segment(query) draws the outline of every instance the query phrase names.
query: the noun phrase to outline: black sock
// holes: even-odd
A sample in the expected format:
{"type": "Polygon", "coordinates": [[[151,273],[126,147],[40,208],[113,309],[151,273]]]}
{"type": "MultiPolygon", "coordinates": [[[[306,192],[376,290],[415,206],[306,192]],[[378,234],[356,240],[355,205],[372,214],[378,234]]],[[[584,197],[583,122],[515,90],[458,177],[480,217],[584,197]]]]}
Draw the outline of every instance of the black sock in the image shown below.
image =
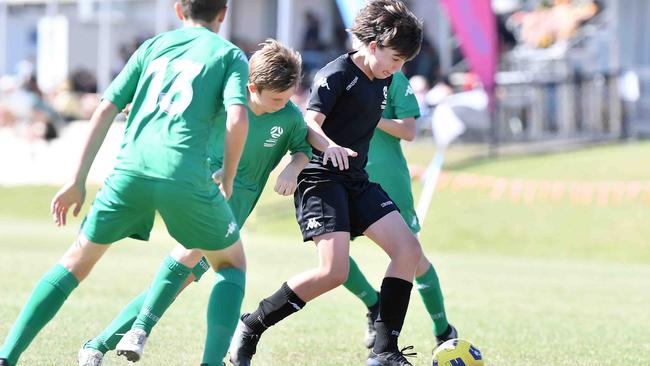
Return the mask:
{"type": "Polygon", "coordinates": [[[256,310],[241,320],[257,334],[262,334],[268,328],[274,325],[283,319],[303,308],[306,304],[303,300],[299,298],[285,282],[280,289],[270,296],[262,300],[256,310]]]}
{"type": "Polygon", "coordinates": [[[398,351],[397,341],[403,325],[409,302],[412,283],[398,278],[390,277],[385,277],[382,283],[379,301],[380,305],[379,312],[379,316],[375,323],[375,327],[377,331],[377,336],[373,350],[376,354],[388,351],[398,351]]]}

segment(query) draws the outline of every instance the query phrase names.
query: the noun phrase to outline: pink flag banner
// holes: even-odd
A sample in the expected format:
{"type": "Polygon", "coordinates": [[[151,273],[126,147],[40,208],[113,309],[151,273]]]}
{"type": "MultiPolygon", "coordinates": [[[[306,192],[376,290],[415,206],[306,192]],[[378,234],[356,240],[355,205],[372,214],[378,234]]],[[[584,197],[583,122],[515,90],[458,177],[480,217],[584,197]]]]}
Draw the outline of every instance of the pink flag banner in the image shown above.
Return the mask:
{"type": "Polygon", "coordinates": [[[492,98],[495,85],[495,76],[498,58],[497,43],[497,25],[495,16],[491,6],[491,0],[440,0],[446,9],[453,30],[460,43],[461,49],[471,69],[480,79],[488,95],[492,98]]]}

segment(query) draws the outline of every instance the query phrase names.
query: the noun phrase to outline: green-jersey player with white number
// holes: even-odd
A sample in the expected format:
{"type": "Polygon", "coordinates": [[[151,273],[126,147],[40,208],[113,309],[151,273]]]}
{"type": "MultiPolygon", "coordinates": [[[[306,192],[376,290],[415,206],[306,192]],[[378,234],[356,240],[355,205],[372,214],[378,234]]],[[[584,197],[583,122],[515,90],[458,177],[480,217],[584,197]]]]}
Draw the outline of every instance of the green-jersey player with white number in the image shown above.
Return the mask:
{"type": "MultiPolygon", "coordinates": [[[[105,93],[90,121],[90,133],[86,141],[73,178],[53,198],[51,209],[56,225],[65,225],[67,212],[72,208],[76,217],[85,199],[85,181],[91,165],[114,118],[128,103],[132,104],[118,161],[112,174],[106,179],[81,227],[78,237],[56,265],[40,280],[9,333],[0,352],[0,366],[15,366],[20,356],[41,329],[53,318],[69,295],[87,275],[113,242],[129,237],[147,240],[157,212],[161,215],[170,234],[184,247],[200,249],[217,274],[208,309],[208,332],[217,331],[236,323],[240,310],[241,298],[219,296],[223,292],[239,285],[243,293],[245,255],[236,223],[226,200],[212,180],[208,159],[208,139],[217,122],[217,116],[225,111],[227,128],[221,189],[228,198],[231,192],[237,167],[247,134],[247,95],[248,65],[244,54],[240,49],[217,35],[226,13],[226,0],[181,0],[174,5],[176,14],[184,24],[183,28],[158,35],[148,40],[137,50],[105,93]],[[228,308],[228,317],[215,315],[228,308]],[[219,272],[223,267],[236,268],[225,273],[219,272]],[[222,325],[212,319],[225,320],[222,325]]],[[[150,306],[178,291],[184,280],[195,264],[171,256],[161,268],[158,277],[165,285],[150,289],[138,320],[154,323],[164,309],[150,306]]]]}
{"type": "MultiPolygon", "coordinates": [[[[297,185],[296,178],[311,156],[311,145],[306,141],[307,127],[298,108],[289,100],[299,82],[302,69],[300,55],[275,41],[269,40],[250,58],[250,78],[248,86],[248,102],[249,132],[234,182],[233,193],[228,202],[239,226],[243,225],[255,206],[272,171],[287,152],[291,152],[291,160],[278,176],[274,191],[282,195],[292,195],[297,185]]],[[[141,321],[139,317],[149,290],[146,290],[125,307],[122,311],[102,333],[84,345],[78,355],[78,365],[83,366],[100,366],[105,353],[116,348],[118,355],[123,354],[133,362],[141,357],[146,339],[153,329],[153,322],[141,321]]],[[[218,123],[210,138],[209,152],[211,170],[216,172],[214,176],[219,182],[222,178],[224,157],[225,125],[218,123]]],[[[230,337],[222,332],[208,332],[204,354],[203,365],[221,365],[230,337]]],[[[180,257],[188,261],[197,261],[201,256],[201,251],[189,250],[178,244],[170,257],[180,257]]],[[[198,281],[209,265],[202,258],[184,282],[180,290],[194,281],[198,281]]],[[[226,297],[242,297],[243,282],[240,287],[231,286],[230,292],[223,291],[220,295],[226,297]]],[[[149,305],[155,308],[167,307],[178,294],[169,292],[169,298],[160,299],[160,303],[149,305]]],[[[158,288],[164,285],[161,278],[157,278],[150,288],[158,288]]],[[[223,275],[235,269],[224,266],[217,275],[223,275]]],[[[221,312],[214,316],[229,316],[229,312],[221,312]]],[[[225,113],[220,113],[217,120],[226,119],[225,113]]]]}

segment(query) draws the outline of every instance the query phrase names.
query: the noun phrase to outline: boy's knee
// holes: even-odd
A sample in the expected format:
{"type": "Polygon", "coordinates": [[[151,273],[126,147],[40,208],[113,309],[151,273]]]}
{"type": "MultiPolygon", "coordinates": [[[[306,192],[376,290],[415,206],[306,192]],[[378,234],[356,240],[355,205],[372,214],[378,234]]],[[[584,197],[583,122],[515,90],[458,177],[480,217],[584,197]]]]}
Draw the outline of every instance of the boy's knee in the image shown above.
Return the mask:
{"type": "Polygon", "coordinates": [[[345,265],[347,266],[342,266],[338,268],[334,267],[327,268],[322,271],[322,278],[330,288],[334,288],[339,286],[346,282],[348,278],[349,272],[349,266],[345,265]]]}
{"type": "Polygon", "coordinates": [[[75,276],[79,282],[83,281],[89,274],[108,246],[93,243],[89,241],[84,236],[79,236],[68,250],[64,254],[59,261],[59,264],[75,276]]]}
{"type": "Polygon", "coordinates": [[[422,258],[423,253],[420,245],[418,241],[414,239],[413,241],[408,241],[404,242],[396,252],[394,256],[393,260],[397,260],[410,263],[415,267],[419,264],[422,258]]]}
{"type": "Polygon", "coordinates": [[[176,261],[188,267],[193,267],[197,265],[200,261],[202,257],[202,254],[200,250],[190,250],[186,249],[180,245],[177,245],[170,254],[170,257],[176,261]]]}

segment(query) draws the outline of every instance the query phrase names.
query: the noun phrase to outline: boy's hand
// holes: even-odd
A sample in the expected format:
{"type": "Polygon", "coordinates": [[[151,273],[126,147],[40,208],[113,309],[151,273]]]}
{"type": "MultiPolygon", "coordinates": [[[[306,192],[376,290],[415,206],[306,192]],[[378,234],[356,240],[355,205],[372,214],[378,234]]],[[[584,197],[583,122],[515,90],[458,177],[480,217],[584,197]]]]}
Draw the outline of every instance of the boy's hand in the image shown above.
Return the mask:
{"type": "Polygon", "coordinates": [[[51,203],[51,211],[54,221],[57,226],[64,226],[66,223],[66,218],[68,210],[74,205],[73,216],[77,217],[85,200],[85,193],[86,195],[85,185],[74,182],[71,182],[62,187],[55,195],[51,203]]]}
{"type": "Polygon", "coordinates": [[[295,191],[297,187],[297,177],[299,173],[293,166],[287,165],[278,176],[275,187],[274,188],[275,192],[281,195],[286,196],[292,195],[295,191]]]}
{"type": "Polygon", "coordinates": [[[229,200],[232,194],[233,188],[233,180],[223,180],[220,185],[220,189],[226,200],[229,200]]]}
{"type": "Polygon", "coordinates": [[[332,165],[339,168],[341,170],[345,170],[349,168],[348,157],[356,157],[357,153],[351,149],[343,147],[336,145],[331,145],[324,151],[323,158],[323,165],[327,164],[328,160],[331,161],[332,165]]]}
{"type": "Polygon", "coordinates": [[[128,104],[127,104],[125,108],[121,111],[126,117],[128,117],[130,113],[132,108],[132,104],[130,103],[128,104]]]}
{"type": "Polygon", "coordinates": [[[223,169],[219,169],[212,174],[212,179],[219,187],[226,200],[228,200],[232,194],[232,190],[233,184],[232,180],[228,183],[225,182],[223,176],[223,169]]]}

